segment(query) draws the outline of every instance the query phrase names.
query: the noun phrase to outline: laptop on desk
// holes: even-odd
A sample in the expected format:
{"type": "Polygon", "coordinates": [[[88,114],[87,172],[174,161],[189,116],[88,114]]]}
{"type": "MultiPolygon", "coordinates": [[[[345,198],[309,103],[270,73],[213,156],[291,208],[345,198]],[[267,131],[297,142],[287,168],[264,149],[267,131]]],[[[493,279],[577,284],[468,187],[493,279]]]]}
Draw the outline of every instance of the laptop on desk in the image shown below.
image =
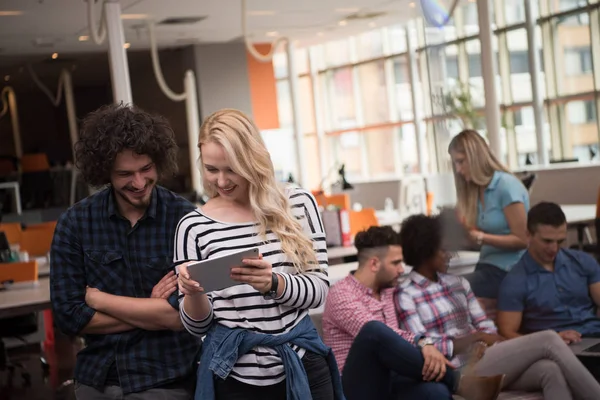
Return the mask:
{"type": "Polygon", "coordinates": [[[569,345],[574,354],[578,356],[595,357],[600,357],[600,338],[584,338],[578,343],[569,345]]]}

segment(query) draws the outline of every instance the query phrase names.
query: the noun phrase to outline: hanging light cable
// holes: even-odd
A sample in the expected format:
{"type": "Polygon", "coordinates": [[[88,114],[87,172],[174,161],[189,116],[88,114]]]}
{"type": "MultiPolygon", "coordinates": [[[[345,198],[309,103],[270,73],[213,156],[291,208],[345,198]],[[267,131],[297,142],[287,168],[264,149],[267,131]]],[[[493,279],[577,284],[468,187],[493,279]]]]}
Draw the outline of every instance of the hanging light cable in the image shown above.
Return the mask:
{"type": "Polygon", "coordinates": [[[278,46],[289,39],[285,37],[278,37],[275,41],[271,43],[271,48],[267,54],[262,54],[256,50],[253,43],[250,40],[249,35],[247,31],[247,13],[246,0],[241,0],[241,16],[242,32],[244,39],[245,44],[248,51],[255,59],[261,62],[269,62],[271,61],[278,46]]]}
{"type": "MultiPolygon", "coordinates": [[[[88,22],[90,34],[93,40],[97,45],[101,45],[104,41],[106,37],[107,33],[105,22],[104,12],[101,12],[100,25],[99,29],[97,29],[96,24],[94,5],[95,0],[87,0],[88,6],[88,22]]],[[[102,1],[101,10],[103,10],[104,6],[103,0],[99,0],[102,1]]]]}

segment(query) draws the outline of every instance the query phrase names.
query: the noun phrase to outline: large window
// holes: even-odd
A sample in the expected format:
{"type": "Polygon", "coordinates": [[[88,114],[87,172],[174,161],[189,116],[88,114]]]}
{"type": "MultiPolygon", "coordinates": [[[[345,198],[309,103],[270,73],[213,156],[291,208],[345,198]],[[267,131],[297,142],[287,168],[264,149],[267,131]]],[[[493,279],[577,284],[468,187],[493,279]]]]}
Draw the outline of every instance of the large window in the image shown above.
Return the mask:
{"type": "MultiPolygon", "coordinates": [[[[308,180],[312,188],[329,168],[344,162],[349,179],[382,179],[420,172],[420,164],[432,172],[450,170],[447,148],[448,141],[468,124],[486,136],[483,72],[476,1],[462,3],[448,24],[442,29],[430,26],[422,19],[411,22],[411,28],[399,25],[367,30],[352,37],[339,39],[299,50],[296,56],[301,123],[308,168],[308,180]],[[413,43],[414,54],[407,54],[407,31],[413,43]],[[417,140],[416,123],[421,129],[421,139],[417,140]],[[423,143],[423,153],[417,150],[417,142],[423,143]],[[469,109],[469,115],[463,115],[461,109],[469,109]],[[459,101],[458,107],[452,107],[453,102],[459,101]]],[[[600,31],[600,0],[532,0],[536,49],[530,49],[525,23],[525,0],[490,0],[493,24],[493,53],[497,63],[495,82],[501,109],[501,158],[513,168],[539,163],[539,129],[550,160],[577,159],[581,162],[599,161],[600,38],[592,36],[600,31]],[[541,127],[536,127],[536,109],[533,105],[532,79],[536,75],[542,102],[541,127]],[[530,64],[534,55],[541,63],[535,72],[530,64]]],[[[276,77],[282,135],[276,139],[267,134],[269,147],[286,142],[273,160],[282,165],[294,158],[287,146],[291,141],[292,118],[286,60],[279,53],[273,61],[276,77]]]]}

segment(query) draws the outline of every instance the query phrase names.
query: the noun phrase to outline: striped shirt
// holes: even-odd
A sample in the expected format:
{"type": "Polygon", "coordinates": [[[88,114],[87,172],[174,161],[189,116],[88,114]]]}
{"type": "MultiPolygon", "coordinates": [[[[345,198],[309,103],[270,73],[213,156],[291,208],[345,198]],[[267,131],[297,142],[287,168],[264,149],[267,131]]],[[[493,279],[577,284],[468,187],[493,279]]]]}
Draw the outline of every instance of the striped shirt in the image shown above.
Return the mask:
{"type": "MultiPolygon", "coordinates": [[[[185,216],[180,222],[176,233],[174,262],[179,264],[192,260],[203,260],[228,254],[243,249],[258,247],[263,259],[271,263],[273,270],[282,276],[285,281],[285,289],[281,298],[270,300],[265,299],[263,295],[247,284],[237,285],[207,294],[213,308],[205,320],[194,320],[186,314],[184,307],[179,307],[184,326],[193,335],[201,337],[207,333],[212,323],[219,323],[231,328],[241,328],[261,333],[275,335],[288,332],[307,315],[309,309],[319,307],[324,303],[329,287],[327,272],[327,251],[323,226],[314,196],[303,190],[289,188],[287,192],[292,213],[300,222],[304,231],[312,240],[319,265],[301,274],[297,273],[290,260],[281,250],[281,243],[276,235],[267,229],[266,239],[260,236],[257,223],[226,223],[209,217],[199,208],[185,216]]],[[[273,348],[257,347],[238,359],[230,376],[244,383],[259,386],[273,385],[285,379],[283,363],[273,348]]],[[[303,349],[292,346],[301,358],[305,354],[303,349]]]]}

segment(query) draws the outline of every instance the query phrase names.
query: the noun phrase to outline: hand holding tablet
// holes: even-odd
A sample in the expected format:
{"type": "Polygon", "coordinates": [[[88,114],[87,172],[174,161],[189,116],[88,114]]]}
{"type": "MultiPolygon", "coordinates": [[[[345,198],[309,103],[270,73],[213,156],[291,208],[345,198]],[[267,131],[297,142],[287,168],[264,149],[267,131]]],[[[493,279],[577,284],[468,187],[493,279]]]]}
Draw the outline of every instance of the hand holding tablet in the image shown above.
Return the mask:
{"type": "Polygon", "coordinates": [[[191,296],[204,292],[209,292],[222,289],[244,283],[250,284],[254,286],[249,280],[255,280],[255,274],[248,270],[257,268],[248,263],[244,264],[243,259],[252,262],[259,261],[259,253],[258,248],[252,248],[239,251],[222,256],[185,264],[178,267],[178,272],[180,276],[180,289],[182,293],[191,296]],[[234,274],[233,270],[239,272],[234,274]]]}

